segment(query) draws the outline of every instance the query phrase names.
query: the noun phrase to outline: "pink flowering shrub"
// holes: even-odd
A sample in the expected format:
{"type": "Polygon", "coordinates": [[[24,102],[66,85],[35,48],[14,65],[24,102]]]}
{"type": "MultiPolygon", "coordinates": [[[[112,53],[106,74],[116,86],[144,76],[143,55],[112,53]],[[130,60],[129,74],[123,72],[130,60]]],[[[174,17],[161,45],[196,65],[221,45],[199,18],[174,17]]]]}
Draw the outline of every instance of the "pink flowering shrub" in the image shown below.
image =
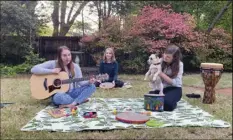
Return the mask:
{"type": "Polygon", "coordinates": [[[146,45],[149,52],[155,52],[156,50],[157,49],[166,47],[169,43],[175,43],[179,44],[187,49],[191,47],[197,47],[201,44],[195,43],[192,44],[193,41],[197,39],[197,37],[194,31],[195,26],[195,22],[194,18],[190,15],[186,13],[182,15],[183,14],[176,13],[172,11],[168,5],[166,8],[154,8],[149,6],[145,6],[142,10],[140,14],[135,21],[134,25],[131,30],[131,35],[134,36],[139,36],[143,37],[146,45]],[[183,43],[186,42],[191,42],[187,45],[189,46],[184,46],[183,43]]]}
{"type": "MultiPolygon", "coordinates": [[[[205,32],[201,31],[196,28],[196,22],[193,16],[187,13],[182,14],[173,12],[173,11],[169,5],[168,6],[158,7],[153,7],[147,6],[143,8],[138,16],[127,16],[122,24],[118,17],[111,17],[104,22],[105,24],[104,28],[92,35],[88,36],[84,36],[81,40],[90,50],[92,49],[91,53],[95,54],[96,52],[99,55],[104,48],[109,47],[114,47],[117,55],[118,49],[120,53],[121,52],[128,53],[132,56],[130,61],[134,59],[136,60],[135,65],[122,57],[122,64],[126,63],[125,64],[124,68],[128,67],[130,71],[131,70],[138,71],[139,60],[142,63],[146,62],[146,60],[149,54],[154,52],[161,51],[170,43],[178,44],[181,48],[183,53],[185,53],[198,56],[199,62],[194,64],[197,67],[199,67],[199,63],[205,61],[211,61],[206,58],[217,58],[215,57],[223,58],[223,55],[227,58],[233,54],[231,54],[232,48],[232,36],[224,31],[224,29],[214,28],[210,34],[206,34],[205,32]],[[215,52],[216,48],[217,48],[227,53],[223,53],[216,54],[215,52]],[[97,48],[103,48],[98,52],[93,50],[97,48]],[[215,54],[216,56],[212,55],[215,54]]],[[[142,64],[140,68],[144,67],[142,64]]]]}
{"type": "Polygon", "coordinates": [[[95,37],[93,36],[84,35],[81,39],[80,41],[83,43],[87,43],[85,44],[92,43],[94,41],[95,37]]]}

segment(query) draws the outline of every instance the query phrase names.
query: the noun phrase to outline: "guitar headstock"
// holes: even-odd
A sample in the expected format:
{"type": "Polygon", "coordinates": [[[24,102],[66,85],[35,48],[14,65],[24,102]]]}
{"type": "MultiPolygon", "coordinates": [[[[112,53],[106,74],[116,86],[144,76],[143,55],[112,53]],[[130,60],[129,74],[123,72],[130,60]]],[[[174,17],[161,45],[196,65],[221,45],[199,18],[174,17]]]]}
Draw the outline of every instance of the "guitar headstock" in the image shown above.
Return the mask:
{"type": "Polygon", "coordinates": [[[96,76],[96,80],[102,80],[100,81],[108,80],[109,79],[109,75],[107,74],[100,74],[96,76]]]}

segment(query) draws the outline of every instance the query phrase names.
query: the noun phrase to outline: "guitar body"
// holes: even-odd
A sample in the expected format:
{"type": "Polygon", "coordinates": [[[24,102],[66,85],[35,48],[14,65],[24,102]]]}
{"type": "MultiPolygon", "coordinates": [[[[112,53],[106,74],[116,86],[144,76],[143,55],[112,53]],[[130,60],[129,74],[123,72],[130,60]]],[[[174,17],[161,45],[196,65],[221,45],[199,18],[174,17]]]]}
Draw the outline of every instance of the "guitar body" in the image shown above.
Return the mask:
{"type": "Polygon", "coordinates": [[[33,97],[37,99],[45,99],[49,97],[58,92],[64,92],[64,93],[68,91],[69,89],[69,84],[62,84],[61,86],[60,80],[70,79],[67,73],[65,72],[61,72],[57,74],[49,74],[39,75],[33,74],[30,79],[31,92],[33,97]]]}
{"type": "MultiPolygon", "coordinates": [[[[62,92],[64,93],[68,91],[69,89],[69,84],[75,82],[86,80],[86,78],[77,78],[69,79],[69,77],[67,73],[65,72],[60,72],[57,74],[47,74],[39,75],[33,74],[30,79],[30,84],[32,96],[33,97],[37,99],[45,99],[53,95],[58,92],[62,92]]],[[[108,74],[102,74],[104,75],[99,75],[92,77],[98,80],[105,80],[109,78],[108,74]]],[[[88,77],[87,79],[89,79],[88,77]]]]}

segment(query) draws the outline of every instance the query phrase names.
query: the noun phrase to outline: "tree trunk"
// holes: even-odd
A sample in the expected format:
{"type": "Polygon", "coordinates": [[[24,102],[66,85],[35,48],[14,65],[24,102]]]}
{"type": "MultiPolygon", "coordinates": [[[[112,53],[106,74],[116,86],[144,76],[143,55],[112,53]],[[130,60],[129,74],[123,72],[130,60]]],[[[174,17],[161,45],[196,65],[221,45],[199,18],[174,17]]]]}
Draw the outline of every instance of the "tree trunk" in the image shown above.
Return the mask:
{"type": "Polygon", "coordinates": [[[53,13],[51,14],[54,30],[53,28],[53,32],[52,36],[58,36],[59,32],[59,5],[60,1],[53,1],[53,7],[54,5],[53,13]]]}
{"type": "Polygon", "coordinates": [[[67,1],[63,1],[61,2],[61,6],[60,13],[61,11],[60,22],[62,28],[65,24],[65,17],[66,13],[67,1]]]}
{"type": "Polygon", "coordinates": [[[232,2],[233,1],[229,0],[227,4],[223,7],[219,13],[215,18],[211,24],[208,28],[207,33],[209,34],[212,30],[214,27],[214,26],[217,22],[222,16],[224,13],[229,7],[232,2]]]}
{"type": "Polygon", "coordinates": [[[97,1],[96,0],[95,5],[97,9],[98,15],[98,25],[99,31],[101,28],[101,24],[102,14],[101,9],[102,11],[101,6],[101,1],[97,1]]]}
{"type": "Polygon", "coordinates": [[[106,26],[105,27],[106,23],[106,1],[104,0],[103,3],[104,3],[103,8],[102,21],[102,27],[105,28],[106,26]]]}
{"type": "Polygon", "coordinates": [[[54,28],[53,32],[53,36],[65,36],[68,32],[73,24],[75,20],[80,13],[81,11],[84,7],[89,1],[85,1],[81,3],[78,9],[72,17],[71,19],[70,19],[73,8],[74,8],[75,2],[73,2],[73,4],[70,10],[68,16],[66,24],[65,21],[66,11],[67,5],[67,1],[62,1],[61,6],[61,11],[60,24],[59,21],[59,1],[55,1],[53,2],[54,6],[54,9],[52,15],[52,19],[54,28]],[[60,33],[59,30],[59,25],[60,27],[60,33]]]}
{"type": "Polygon", "coordinates": [[[109,20],[107,19],[111,16],[110,15],[112,8],[112,2],[114,1],[104,1],[104,11],[102,21],[103,19],[103,28],[105,28],[106,24],[106,20],[109,20]],[[108,4],[108,8],[107,6],[108,4]]]}
{"type": "Polygon", "coordinates": [[[104,6],[103,13],[104,17],[103,15],[104,19],[106,16],[106,0],[102,1],[104,2],[104,6]]]}
{"type": "Polygon", "coordinates": [[[85,33],[84,32],[84,21],[83,10],[82,11],[82,25],[83,37],[85,33]]]}
{"type": "Polygon", "coordinates": [[[65,36],[68,32],[70,28],[73,24],[78,15],[79,15],[81,11],[81,9],[82,11],[85,6],[89,1],[85,1],[82,3],[81,4],[78,9],[73,16],[70,21],[67,22],[67,23],[60,27],[60,34],[58,35],[62,36],[65,36]]]}
{"type": "Polygon", "coordinates": [[[109,19],[110,15],[112,8],[112,1],[108,1],[108,9],[107,16],[109,19]]]}
{"type": "MultiPolygon", "coordinates": [[[[38,3],[36,2],[38,1],[27,1],[26,4],[26,6],[30,14],[31,18],[35,18],[35,9],[38,3]]],[[[29,32],[31,33],[29,33],[30,47],[31,45],[32,39],[33,41],[36,35],[36,28],[34,27],[30,27],[29,32]]]]}

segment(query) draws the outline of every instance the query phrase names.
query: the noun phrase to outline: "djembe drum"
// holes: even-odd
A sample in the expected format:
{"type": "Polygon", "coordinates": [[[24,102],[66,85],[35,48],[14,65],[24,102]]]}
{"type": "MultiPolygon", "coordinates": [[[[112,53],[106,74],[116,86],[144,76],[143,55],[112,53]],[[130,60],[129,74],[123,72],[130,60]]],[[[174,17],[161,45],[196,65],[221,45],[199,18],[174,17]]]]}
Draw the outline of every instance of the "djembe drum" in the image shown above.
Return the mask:
{"type": "Polygon", "coordinates": [[[223,70],[223,64],[215,63],[201,63],[200,69],[201,71],[201,75],[203,79],[204,85],[205,83],[205,88],[203,100],[202,102],[206,104],[210,104],[215,102],[216,98],[215,93],[215,87],[219,80],[220,80],[223,70]]]}

